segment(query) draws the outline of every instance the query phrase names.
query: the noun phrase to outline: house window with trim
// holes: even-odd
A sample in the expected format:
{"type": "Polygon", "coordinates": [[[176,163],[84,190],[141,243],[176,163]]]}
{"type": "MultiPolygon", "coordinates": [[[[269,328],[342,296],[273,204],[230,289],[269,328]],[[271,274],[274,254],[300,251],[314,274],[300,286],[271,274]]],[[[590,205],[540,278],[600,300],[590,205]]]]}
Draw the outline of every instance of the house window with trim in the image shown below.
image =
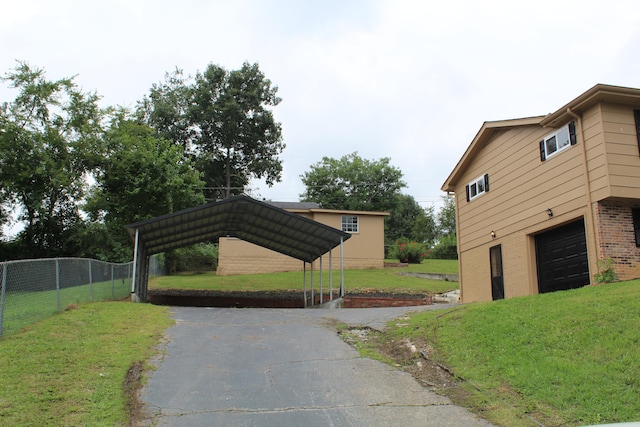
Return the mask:
{"type": "Polygon", "coordinates": [[[341,223],[342,225],[342,231],[350,233],[359,233],[359,217],[352,215],[343,215],[341,223]]]}
{"type": "Polygon", "coordinates": [[[466,195],[467,201],[470,201],[489,191],[489,177],[487,173],[471,182],[466,186],[466,195]]]}
{"type": "Polygon", "coordinates": [[[640,247],[640,208],[632,208],[632,214],[634,233],[636,247],[640,247]]]}
{"type": "Polygon", "coordinates": [[[544,139],[540,141],[540,154],[541,162],[563,151],[572,145],[575,145],[577,142],[575,126],[575,122],[571,122],[555,131],[554,133],[547,135],[544,139]]]}

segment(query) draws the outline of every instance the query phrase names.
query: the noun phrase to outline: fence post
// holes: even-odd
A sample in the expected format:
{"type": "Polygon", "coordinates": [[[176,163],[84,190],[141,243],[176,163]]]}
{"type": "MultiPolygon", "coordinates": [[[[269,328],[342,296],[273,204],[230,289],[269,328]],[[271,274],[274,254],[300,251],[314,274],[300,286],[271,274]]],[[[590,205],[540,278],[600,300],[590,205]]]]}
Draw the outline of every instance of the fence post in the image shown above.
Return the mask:
{"type": "Polygon", "coordinates": [[[111,276],[112,292],[112,296],[111,300],[115,300],[115,295],[114,286],[115,288],[114,281],[114,264],[112,264],[111,267],[111,276]]]}
{"type": "Polygon", "coordinates": [[[57,300],[57,308],[59,312],[61,309],[61,305],[60,284],[60,271],[59,258],[56,258],[56,280],[57,300]]]}
{"type": "Polygon", "coordinates": [[[92,261],[93,260],[89,259],[89,277],[90,295],[90,299],[93,303],[93,290],[92,283],[93,285],[92,274],[92,261]]]}
{"type": "Polygon", "coordinates": [[[2,278],[0,296],[0,337],[4,336],[3,335],[3,323],[4,315],[5,299],[7,275],[8,266],[9,266],[8,262],[2,263],[2,271],[3,269],[2,278]]]}

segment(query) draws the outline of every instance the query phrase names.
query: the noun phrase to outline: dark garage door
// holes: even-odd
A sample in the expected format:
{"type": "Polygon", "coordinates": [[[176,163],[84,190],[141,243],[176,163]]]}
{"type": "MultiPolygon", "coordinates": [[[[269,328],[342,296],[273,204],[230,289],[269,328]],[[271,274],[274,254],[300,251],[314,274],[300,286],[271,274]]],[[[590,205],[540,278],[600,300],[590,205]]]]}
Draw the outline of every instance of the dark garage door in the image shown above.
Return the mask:
{"type": "Polygon", "coordinates": [[[587,254],[584,220],[580,220],[549,231],[536,236],[536,249],[539,289],[541,293],[578,288],[590,283],[587,254]]]}

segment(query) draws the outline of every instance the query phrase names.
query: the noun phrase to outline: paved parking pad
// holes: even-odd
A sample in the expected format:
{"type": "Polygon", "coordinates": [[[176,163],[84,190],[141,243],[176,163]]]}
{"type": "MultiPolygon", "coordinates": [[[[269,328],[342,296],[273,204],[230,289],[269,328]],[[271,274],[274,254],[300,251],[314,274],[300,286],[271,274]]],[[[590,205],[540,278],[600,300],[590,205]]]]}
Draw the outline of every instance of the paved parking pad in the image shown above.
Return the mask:
{"type": "Polygon", "coordinates": [[[177,323],[167,330],[167,342],[141,395],[149,413],[148,424],[160,426],[404,426],[490,426],[487,422],[454,405],[446,398],[433,393],[423,387],[409,375],[385,364],[361,356],[339,338],[331,324],[331,318],[352,325],[365,325],[379,329],[389,320],[411,311],[437,308],[442,306],[422,307],[355,309],[242,309],[175,307],[171,310],[177,323]]]}

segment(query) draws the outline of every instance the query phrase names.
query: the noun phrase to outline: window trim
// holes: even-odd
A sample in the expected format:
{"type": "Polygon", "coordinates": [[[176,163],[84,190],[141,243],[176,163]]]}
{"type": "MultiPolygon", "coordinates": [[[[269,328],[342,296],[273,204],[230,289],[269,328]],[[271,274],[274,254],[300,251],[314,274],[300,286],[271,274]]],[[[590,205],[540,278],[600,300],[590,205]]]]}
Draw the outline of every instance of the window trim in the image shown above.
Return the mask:
{"type": "Polygon", "coordinates": [[[470,182],[466,185],[466,193],[467,201],[469,202],[476,199],[489,191],[489,178],[488,174],[483,174],[474,180],[470,182]],[[480,186],[482,187],[482,191],[477,191],[480,186]],[[471,193],[475,192],[475,194],[471,193]]]}
{"type": "Polygon", "coordinates": [[[544,161],[557,155],[577,143],[575,124],[575,122],[571,122],[559,128],[558,128],[553,132],[546,135],[539,143],[541,161],[544,161]],[[566,133],[566,143],[560,147],[558,143],[559,135],[566,133]],[[549,154],[549,143],[551,140],[555,140],[555,150],[549,154]]]}
{"type": "Polygon", "coordinates": [[[640,248],[640,208],[632,208],[632,217],[634,233],[634,238],[636,247],[640,248]]]}
{"type": "Polygon", "coordinates": [[[341,231],[354,234],[359,233],[359,215],[341,215],[341,231]],[[347,218],[352,219],[351,223],[347,218]]]}

